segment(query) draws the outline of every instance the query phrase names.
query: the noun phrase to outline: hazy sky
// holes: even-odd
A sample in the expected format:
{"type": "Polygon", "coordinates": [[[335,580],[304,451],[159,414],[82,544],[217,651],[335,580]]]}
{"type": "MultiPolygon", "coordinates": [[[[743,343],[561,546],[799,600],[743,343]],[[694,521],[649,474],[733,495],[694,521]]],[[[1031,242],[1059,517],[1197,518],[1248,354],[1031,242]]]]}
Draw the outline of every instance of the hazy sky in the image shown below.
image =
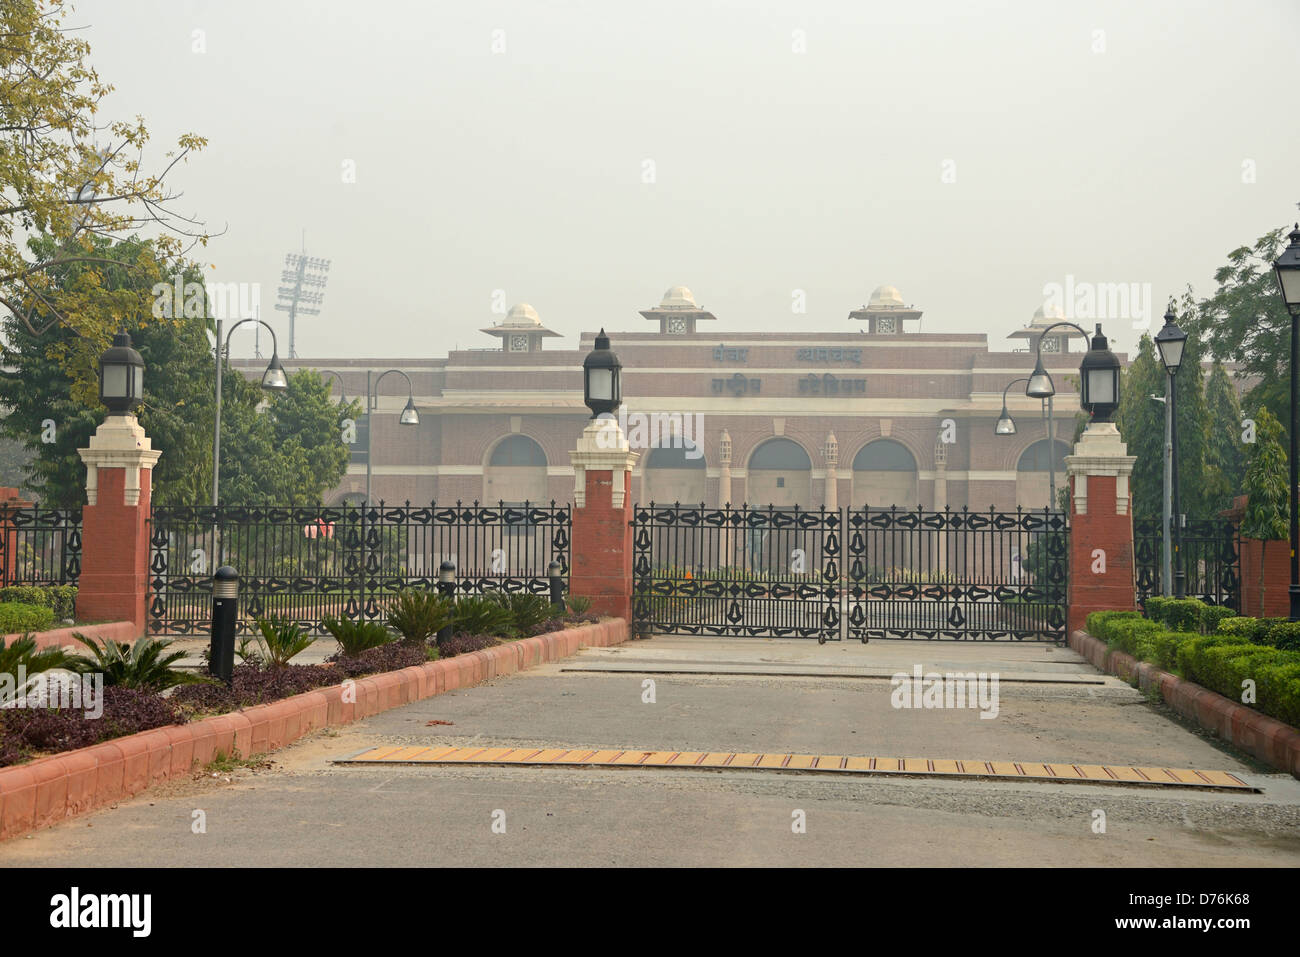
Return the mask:
{"type": "MultiPolygon", "coordinates": [[[[262,284],[263,317],[285,331],[288,319],[271,309],[284,257],[306,236],[308,253],[333,260],[322,315],[299,320],[298,351],[303,357],[431,355],[498,342],[476,331],[494,322],[493,295],[531,303],[571,349],[580,331],[650,329],[638,313],[679,282],[720,319],[709,331],[854,330],[846,314],[884,283],[924,310],[923,331],[987,332],[994,343],[1028,321],[1049,283],[1150,283],[1157,321],[1167,297],[1191,284],[1204,295],[1227,252],[1300,215],[1300,127],[1294,112],[1300,5],[1296,0],[1201,2],[672,2],[357,2],[353,0],[81,0],[70,22],[85,25],[95,67],[114,86],[108,117],[146,116],[158,155],[185,130],[211,139],[176,179],[186,207],[227,232],[207,248],[213,280],[262,284]],[[794,290],[806,292],[807,315],[791,313],[794,290]]],[[[1105,322],[1124,350],[1137,339],[1129,321],[1105,322]]],[[[233,353],[251,355],[251,332],[233,353]]]]}

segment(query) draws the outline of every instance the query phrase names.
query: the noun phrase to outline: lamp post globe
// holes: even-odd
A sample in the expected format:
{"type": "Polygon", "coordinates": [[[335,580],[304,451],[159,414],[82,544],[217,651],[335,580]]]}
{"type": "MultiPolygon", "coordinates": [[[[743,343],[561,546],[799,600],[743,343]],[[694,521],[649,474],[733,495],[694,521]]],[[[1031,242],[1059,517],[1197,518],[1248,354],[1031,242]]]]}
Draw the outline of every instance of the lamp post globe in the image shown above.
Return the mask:
{"type": "Polygon", "coordinates": [[[1297,403],[1300,399],[1300,223],[1288,234],[1289,244],[1274,263],[1275,276],[1283,299],[1291,318],[1290,340],[1289,451],[1289,524],[1290,558],[1289,616],[1290,621],[1300,621],[1300,505],[1297,501],[1297,486],[1300,482],[1300,424],[1297,413],[1297,403]]]}
{"type": "Polygon", "coordinates": [[[1300,223],[1288,234],[1289,244],[1274,264],[1275,276],[1284,301],[1292,315],[1300,309],[1300,223]]]}
{"type": "Polygon", "coordinates": [[[995,435],[1011,435],[1016,434],[1017,430],[1015,423],[1004,404],[995,426],[995,435]]]}
{"type": "Polygon", "coordinates": [[[1091,347],[1082,360],[1080,367],[1081,392],[1080,405],[1097,422],[1110,422],[1119,405],[1120,372],[1121,368],[1119,360],[1109,348],[1107,338],[1102,334],[1101,325],[1097,323],[1095,334],[1091,341],[1091,347]]]}
{"type": "Polygon", "coordinates": [[[123,330],[114,337],[112,346],[102,354],[99,363],[99,399],[114,415],[130,414],[141,404],[143,397],[143,379],[144,363],[140,353],[133,348],[130,336],[123,330]]]}
{"type": "Polygon", "coordinates": [[[273,352],[271,360],[262,378],[261,383],[262,388],[269,391],[284,391],[288,389],[287,377],[276,352],[273,352]]]}
{"type": "Polygon", "coordinates": [[[1025,394],[1030,398],[1044,399],[1054,396],[1055,392],[1054,385],[1050,375],[1045,369],[1040,352],[1036,359],[1035,367],[1029,378],[1025,394]]]}
{"type": "Polygon", "coordinates": [[[621,404],[621,364],[617,356],[610,348],[610,341],[602,327],[596,338],[593,351],[588,354],[583,363],[584,377],[584,402],[591,411],[593,419],[615,412],[621,404]]]}

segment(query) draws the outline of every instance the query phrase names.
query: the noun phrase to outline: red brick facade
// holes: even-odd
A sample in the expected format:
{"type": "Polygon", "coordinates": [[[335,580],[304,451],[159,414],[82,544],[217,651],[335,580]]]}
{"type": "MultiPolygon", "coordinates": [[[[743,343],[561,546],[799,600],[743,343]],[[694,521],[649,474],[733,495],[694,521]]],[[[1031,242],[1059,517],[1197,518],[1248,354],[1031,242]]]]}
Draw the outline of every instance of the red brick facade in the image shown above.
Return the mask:
{"type": "Polygon", "coordinates": [[[77,618],[90,621],[132,621],[143,631],[146,621],[148,581],[150,497],[152,470],[140,468],[140,496],[138,505],[125,505],[125,468],[99,467],[97,503],[83,507],[83,535],[82,565],[77,597],[77,618]]]}
{"type": "MultiPolygon", "coordinates": [[[[1086,483],[1086,512],[1079,513],[1073,495],[1071,518],[1067,634],[1085,628],[1087,614],[1095,611],[1136,609],[1136,572],[1131,513],[1117,511],[1116,476],[1088,475],[1086,483]]],[[[1071,477],[1071,490],[1078,477],[1071,477]]]]}
{"type": "Polygon", "coordinates": [[[632,516],[631,477],[629,472],[613,473],[607,470],[589,470],[585,472],[586,484],[585,506],[573,510],[570,595],[592,598],[591,612],[631,620],[632,567],[633,547],[631,522],[632,516]],[[623,507],[613,508],[612,477],[615,473],[621,475],[624,482],[623,507]]]}

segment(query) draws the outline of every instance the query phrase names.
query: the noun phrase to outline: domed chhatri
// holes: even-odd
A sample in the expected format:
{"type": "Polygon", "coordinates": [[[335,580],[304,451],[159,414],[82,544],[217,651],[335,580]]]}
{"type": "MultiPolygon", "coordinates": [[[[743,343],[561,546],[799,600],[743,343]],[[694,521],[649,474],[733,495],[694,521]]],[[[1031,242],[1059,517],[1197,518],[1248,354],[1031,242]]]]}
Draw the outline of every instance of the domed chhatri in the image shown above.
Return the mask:
{"type": "MultiPolygon", "coordinates": [[[[1038,340],[1046,329],[1055,323],[1064,321],[1068,318],[1057,303],[1045,303],[1035,310],[1030,321],[1026,326],[1011,333],[1007,338],[1012,339],[1025,339],[1027,351],[1034,351],[1038,340]]],[[[1043,341],[1042,352],[1049,354],[1069,353],[1069,342],[1075,338],[1084,338],[1079,331],[1069,326],[1058,326],[1043,341]]]]}
{"type": "Polygon", "coordinates": [[[873,290],[866,305],[850,312],[849,318],[867,322],[867,333],[875,335],[897,335],[906,332],[904,322],[914,320],[919,321],[923,312],[905,303],[897,287],[889,285],[882,285],[873,290]]]}
{"type": "Polygon", "coordinates": [[[559,336],[560,334],[544,327],[536,310],[529,303],[518,303],[511,307],[506,317],[500,324],[480,330],[488,334],[501,339],[503,351],[512,352],[536,352],[542,350],[542,338],[559,336]]]}
{"type": "Polygon", "coordinates": [[[529,303],[519,303],[511,307],[503,325],[514,327],[541,326],[541,320],[535,309],[529,303]]]}
{"type": "Polygon", "coordinates": [[[717,318],[698,306],[690,289],[682,285],[674,285],[665,292],[659,305],[651,309],[640,311],[640,315],[649,320],[659,322],[661,334],[692,334],[696,332],[696,323],[701,320],[712,320],[717,318]]]}

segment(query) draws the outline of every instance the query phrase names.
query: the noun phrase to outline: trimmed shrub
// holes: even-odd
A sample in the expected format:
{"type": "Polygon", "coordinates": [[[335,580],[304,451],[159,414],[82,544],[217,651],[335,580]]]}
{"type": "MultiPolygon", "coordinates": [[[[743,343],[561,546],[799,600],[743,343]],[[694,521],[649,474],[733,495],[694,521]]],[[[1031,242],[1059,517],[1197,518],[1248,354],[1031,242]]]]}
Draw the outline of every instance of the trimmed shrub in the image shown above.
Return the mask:
{"type": "Polygon", "coordinates": [[[1237,612],[1225,606],[1207,605],[1203,608],[1200,626],[1201,633],[1206,635],[1215,634],[1223,623],[1237,617],[1237,612]]]}
{"type": "Polygon", "coordinates": [[[1300,651],[1300,622],[1283,621],[1268,628],[1263,637],[1262,643],[1282,650],[1293,651],[1300,651]]]}
{"type": "Polygon", "coordinates": [[[1164,626],[1157,622],[1135,617],[1129,618],[1113,619],[1107,623],[1106,630],[1108,635],[1107,642],[1111,647],[1137,657],[1143,657],[1140,648],[1147,647],[1154,636],[1169,630],[1164,626]]]}
{"type": "Polygon", "coordinates": [[[1150,596],[1145,603],[1146,614],[1149,619],[1166,625],[1170,630],[1185,632],[1200,630],[1208,607],[1204,602],[1194,598],[1182,599],[1166,598],[1159,596],[1150,596]]]}
{"type": "Polygon", "coordinates": [[[1141,620],[1142,616],[1138,611],[1103,611],[1090,613],[1087,617],[1085,627],[1089,634],[1103,641],[1109,641],[1109,624],[1114,621],[1121,620],[1141,620]]]}
{"type": "Polygon", "coordinates": [[[51,608],[57,621],[75,617],[76,586],[66,585],[50,585],[48,586],[10,586],[0,589],[0,602],[16,602],[41,606],[51,608]]]}
{"type": "Polygon", "coordinates": [[[0,634],[35,632],[48,630],[54,622],[54,613],[52,609],[43,605],[10,601],[0,602],[0,634]]]}
{"type": "Polygon", "coordinates": [[[1184,643],[1197,637],[1194,633],[1165,631],[1153,636],[1150,642],[1151,656],[1143,659],[1150,661],[1163,670],[1173,673],[1177,668],[1177,657],[1178,651],[1184,643]]]}
{"type": "Polygon", "coordinates": [[[355,621],[327,616],[320,623],[338,642],[344,655],[354,656],[368,649],[374,648],[395,641],[394,636],[380,622],[355,621]]]}
{"type": "Polygon", "coordinates": [[[1257,699],[1256,708],[1265,713],[1295,727],[1300,727],[1300,660],[1287,663],[1266,663],[1257,667],[1253,677],[1256,681],[1257,699]]]}
{"type": "Polygon", "coordinates": [[[1236,616],[1219,622],[1217,628],[1212,634],[1237,636],[1244,640],[1253,642],[1257,633],[1262,634],[1263,629],[1260,628],[1260,619],[1247,616],[1236,616]]]}

